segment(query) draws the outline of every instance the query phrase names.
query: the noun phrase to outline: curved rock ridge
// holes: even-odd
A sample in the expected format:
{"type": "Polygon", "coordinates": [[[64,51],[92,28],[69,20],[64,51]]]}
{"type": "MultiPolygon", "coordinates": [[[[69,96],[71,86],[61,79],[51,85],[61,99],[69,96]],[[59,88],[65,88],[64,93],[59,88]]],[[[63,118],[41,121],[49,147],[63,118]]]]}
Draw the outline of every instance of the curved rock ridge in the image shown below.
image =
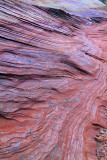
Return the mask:
{"type": "Polygon", "coordinates": [[[41,7],[36,4],[30,4],[23,2],[1,0],[0,29],[0,159],[5,160],[89,160],[106,159],[105,142],[107,138],[101,138],[103,139],[100,144],[101,134],[103,133],[102,137],[107,137],[105,136],[107,125],[106,126],[107,97],[107,52],[107,20],[102,17],[92,17],[88,20],[78,16],[70,14],[61,9],[41,7]],[[103,152],[101,149],[101,144],[103,147],[103,152]]]}
{"type": "Polygon", "coordinates": [[[40,1],[36,0],[20,0],[18,1],[24,2],[28,4],[32,4],[35,5],[35,3],[40,6],[52,8],[60,9],[64,10],[69,13],[73,15],[74,14],[78,16],[81,16],[86,18],[93,17],[93,16],[98,17],[100,16],[105,17],[107,18],[107,8],[106,4],[103,3],[99,0],[38,0],[40,1]]]}

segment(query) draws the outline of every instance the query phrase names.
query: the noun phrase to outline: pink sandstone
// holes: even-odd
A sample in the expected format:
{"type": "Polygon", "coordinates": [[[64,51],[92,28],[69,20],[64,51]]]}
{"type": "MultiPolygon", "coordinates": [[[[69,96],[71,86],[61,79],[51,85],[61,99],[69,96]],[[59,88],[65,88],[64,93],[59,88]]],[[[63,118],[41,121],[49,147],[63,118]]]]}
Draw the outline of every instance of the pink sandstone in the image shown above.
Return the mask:
{"type": "Polygon", "coordinates": [[[104,145],[106,140],[105,135],[105,131],[107,127],[106,119],[107,93],[107,19],[103,17],[92,17],[88,19],[84,17],[73,15],[62,10],[40,6],[23,2],[15,1],[5,1],[1,0],[0,31],[0,159],[3,160],[96,160],[106,157],[104,145]],[[100,141],[103,146],[103,152],[100,145],[99,150],[98,148],[100,141]]]}

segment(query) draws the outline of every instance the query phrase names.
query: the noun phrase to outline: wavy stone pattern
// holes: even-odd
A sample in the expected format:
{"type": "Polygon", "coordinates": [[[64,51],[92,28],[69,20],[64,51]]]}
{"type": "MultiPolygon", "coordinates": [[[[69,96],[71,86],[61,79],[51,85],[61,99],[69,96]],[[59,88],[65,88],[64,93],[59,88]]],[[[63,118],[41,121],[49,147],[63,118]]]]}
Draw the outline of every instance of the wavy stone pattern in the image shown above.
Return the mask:
{"type": "Polygon", "coordinates": [[[101,133],[102,137],[106,137],[106,122],[107,90],[106,86],[107,82],[106,76],[107,72],[107,23],[106,19],[99,17],[93,17],[89,20],[84,18],[69,14],[62,10],[49,8],[40,7],[35,4],[28,4],[23,2],[13,1],[15,2],[1,0],[0,29],[0,110],[0,159],[5,160],[89,160],[106,159],[106,151],[104,151],[106,142],[106,138],[101,140],[101,133]],[[100,148],[100,140],[103,147],[103,152],[100,148]]]}
{"type": "Polygon", "coordinates": [[[34,4],[34,6],[36,1],[36,4],[40,6],[53,8],[65,10],[68,13],[73,14],[87,18],[95,16],[96,17],[106,17],[107,19],[107,6],[103,3],[102,3],[98,0],[19,0],[22,2],[26,2],[28,4],[34,4]]]}

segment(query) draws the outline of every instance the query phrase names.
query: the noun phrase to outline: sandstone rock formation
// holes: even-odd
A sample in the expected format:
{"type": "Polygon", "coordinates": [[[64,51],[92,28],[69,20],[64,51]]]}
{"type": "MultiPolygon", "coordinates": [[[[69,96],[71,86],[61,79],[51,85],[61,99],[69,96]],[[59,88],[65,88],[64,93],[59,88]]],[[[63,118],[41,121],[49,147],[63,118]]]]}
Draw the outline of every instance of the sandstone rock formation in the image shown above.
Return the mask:
{"type": "Polygon", "coordinates": [[[3,160],[89,160],[106,159],[106,130],[107,126],[106,122],[107,90],[106,86],[107,82],[107,23],[106,16],[102,17],[102,13],[98,12],[100,16],[95,17],[91,16],[88,18],[71,14],[60,9],[38,6],[36,2],[30,3],[16,0],[12,1],[1,0],[0,29],[0,159],[3,160]]]}
{"type": "Polygon", "coordinates": [[[31,4],[33,5],[34,3],[34,6],[36,1],[36,4],[40,6],[52,8],[61,9],[72,15],[73,14],[87,18],[95,16],[95,17],[99,16],[100,18],[100,16],[105,17],[107,18],[107,13],[106,15],[107,9],[107,8],[105,4],[100,2],[99,0],[38,0],[40,1],[36,0],[19,0],[22,2],[26,2],[27,4],[31,4]]]}

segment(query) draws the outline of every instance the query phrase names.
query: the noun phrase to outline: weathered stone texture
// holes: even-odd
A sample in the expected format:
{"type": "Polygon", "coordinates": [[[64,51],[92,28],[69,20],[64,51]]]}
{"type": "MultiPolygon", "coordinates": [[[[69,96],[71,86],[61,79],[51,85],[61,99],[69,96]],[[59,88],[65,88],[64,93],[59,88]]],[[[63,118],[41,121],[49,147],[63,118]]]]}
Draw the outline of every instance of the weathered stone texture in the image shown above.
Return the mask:
{"type": "Polygon", "coordinates": [[[1,0],[0,29],[0,159],[5,160],[95,160],[106,157],[105,146],[106,138],[101,139],[101,134],[105,136],[107,126],[106,121],[107,91],[106,85],[107,81],[106,77],[107,73],[107,22],[105,17],[93,17],[87,19],[70,14],[60,9],[46,8],[31,4],[15,1],[5,1],[1,0]],[[103,151],[100,150],[102,144],[103,148],[103,151]],[[101,140],[101,145],[99,143],[101,140]]]}

